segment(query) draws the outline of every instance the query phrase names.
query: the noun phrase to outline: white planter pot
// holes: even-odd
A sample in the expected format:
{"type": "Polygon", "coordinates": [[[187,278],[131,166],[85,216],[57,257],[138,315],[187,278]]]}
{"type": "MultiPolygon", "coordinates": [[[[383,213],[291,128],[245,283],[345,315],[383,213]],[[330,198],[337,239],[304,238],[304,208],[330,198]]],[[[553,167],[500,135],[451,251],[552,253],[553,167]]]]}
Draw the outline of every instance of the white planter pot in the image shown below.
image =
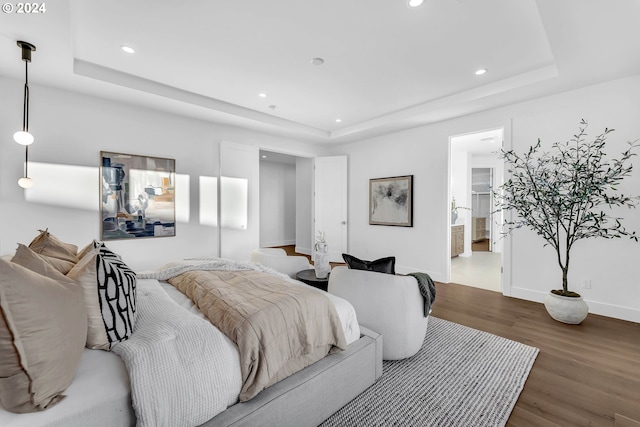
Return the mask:
{"type": "Polygon", "coordinates": [[[552,318],[558,321],[569,324],[579,324],[588,316],[588,306],[582,297],[568,297],[562,296],[549,292],[544,298],[544,304],[547,311],[552,318]]]}

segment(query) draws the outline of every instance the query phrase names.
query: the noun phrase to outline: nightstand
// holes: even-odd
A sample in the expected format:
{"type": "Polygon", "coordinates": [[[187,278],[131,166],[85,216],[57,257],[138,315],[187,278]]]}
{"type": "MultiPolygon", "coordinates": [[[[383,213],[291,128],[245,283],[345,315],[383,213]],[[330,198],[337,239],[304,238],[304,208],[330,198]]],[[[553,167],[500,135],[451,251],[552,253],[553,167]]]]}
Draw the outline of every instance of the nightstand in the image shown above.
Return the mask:
{"type": "Polygon", "coordinates": [[[317,278],[315,274],[315,269],[306,269],[308,270],[303,270],[296,273],[296,279],[304,283],[322,290],[326,292],[328,288],[329,274],[327,278],[321,279],[317,278]]]}

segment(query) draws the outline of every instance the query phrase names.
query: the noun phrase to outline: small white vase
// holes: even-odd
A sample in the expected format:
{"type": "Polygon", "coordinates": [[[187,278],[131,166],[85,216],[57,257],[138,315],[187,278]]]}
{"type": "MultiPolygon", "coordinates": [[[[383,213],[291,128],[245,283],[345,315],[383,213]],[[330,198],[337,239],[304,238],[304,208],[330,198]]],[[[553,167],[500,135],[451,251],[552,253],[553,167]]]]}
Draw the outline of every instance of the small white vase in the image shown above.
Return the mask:
{"type": "Polygon", "coordinates": [[[327,278],[329,273],[331,269],[329,261],[328,247],[326,243],[316,243],[315,247],[314,266],[316,278],[321,279],[327,278]]]}
{"type": "Polygon", "coordinates": [[[580,297],[568,297],[559,295],[549,292],[544,298],[544,304],[547,311],[552,318],[558,321],[569,324],[579,324],[587,317],[589,309],[585,301],[580,297]]]}

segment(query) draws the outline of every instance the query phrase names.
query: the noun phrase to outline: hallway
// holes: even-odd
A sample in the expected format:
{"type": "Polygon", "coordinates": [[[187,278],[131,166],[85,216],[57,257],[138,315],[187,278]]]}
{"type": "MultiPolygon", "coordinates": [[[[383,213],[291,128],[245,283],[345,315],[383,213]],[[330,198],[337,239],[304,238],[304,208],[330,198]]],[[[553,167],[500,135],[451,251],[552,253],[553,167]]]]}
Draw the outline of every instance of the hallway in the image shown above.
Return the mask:
{"type": "Polygon", "coordinates": [[[480,288],[498,292],[502,292],[501,285],[501,254],[487,251],[473,251],[472,256],[468,257],[463,257],[459,256],[451,259],[451,282],[480,288]]]}

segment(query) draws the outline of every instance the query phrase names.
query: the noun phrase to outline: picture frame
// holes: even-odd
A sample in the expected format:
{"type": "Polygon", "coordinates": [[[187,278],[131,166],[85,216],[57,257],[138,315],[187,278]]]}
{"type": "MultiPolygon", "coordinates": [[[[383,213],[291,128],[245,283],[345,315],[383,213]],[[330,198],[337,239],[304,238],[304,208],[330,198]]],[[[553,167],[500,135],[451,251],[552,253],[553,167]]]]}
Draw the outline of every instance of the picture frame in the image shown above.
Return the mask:
{"type": "Polygon", "coordinates": [[[176,178],[175,167],[175,159],[100,151],[100,218],[101,240],[108,240],[175,236],[175,182],[176,178]]]}
{"type": "Polygon", "coordinates": [[[369,179],[369,225],[385,225],[390,226],[413,227],[413,175],[369,179]]]}

